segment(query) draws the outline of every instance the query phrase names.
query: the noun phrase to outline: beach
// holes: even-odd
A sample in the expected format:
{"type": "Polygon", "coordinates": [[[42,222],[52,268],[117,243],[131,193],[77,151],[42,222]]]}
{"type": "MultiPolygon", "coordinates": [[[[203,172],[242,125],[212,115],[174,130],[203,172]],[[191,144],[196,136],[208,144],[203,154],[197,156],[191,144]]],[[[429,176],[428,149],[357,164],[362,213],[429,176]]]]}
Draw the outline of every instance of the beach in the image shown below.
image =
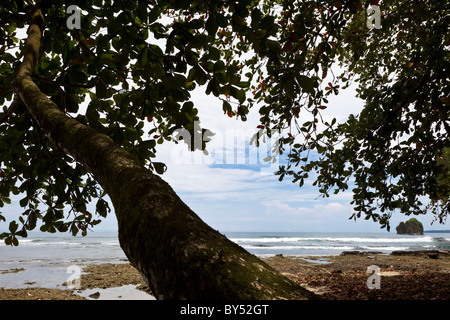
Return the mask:
{"type": "Polygon", "coordinates": [[[390,254],[351,252],[335,256],[305,257],[291,257],[277,256],[265,259],[268,264],[278,271],[317,294],[321,299],[328,300],[450,300],[450,251],[443,251],[427,250],[425,251],[394,252],[390,254]],[[373,288],[375,284],[371,281],[376,275],[374,271],[367,272],[370,266],[379,268],[379,288],[373,288]]]}
{"type": "MultiPolygon", "coordinates": [[[[261,258],[268,264],[282,274],[317,294],[320,299],[329,300],[450,300],[450,252],[446,250],[421,250],[419,251],[394,251],[389,254],[377,252],[345,251],[339,255],[325,256],[286,256],[282,254],[261,258]],[[368,288],[376,286],[375,277],[379,277],[378,288],[368,288]],[[367,273],[370,266],[380,268],[367,273]]],[[[27,300],[117,300],[154,299],[139,273],[128,262],[114,263],[90,264],[84,267],[81,275],[80,288],[72,290],[66,288],[63,283],[60,288],[32,288],[0,289],[0,300],[27,300]]],[[[12,270],[0,270],[0,272],[24,272],[24,270],[10,269],[12,270]]]]}
{"type": "MultiPolygon", "coordinates": [[[[61,283],[59,288],[44,288],[38,287],[14,289],[10,289],[0,288],[0,300],[122,300],[155,300],[149,291],[138,271],[128,263],[106,263],[104,264],[91,264],[83,267],[79,287],[74,289],[68,289],[66,282],[61,283]]],[[[20,272],[15,269],[3,271],[4,272],[20,272]]]]}
{"type": "MultiPolygon", "coordinates": [[[[331,232],[325,233],[311,232],[281,233],[271,232],[234,232],[225,234],[229,239],[263,260],[279,272],[317,294],[320,298],[328,300],[351,300],[378,299],[383,300],[410,299],[419,300],[449,300],[450,276],[450,233],[426,233],[422,235],[398,235],[386,232],[372,233],[331,232]],[[375,280],[379,279],[379,288],[369,289],[366,284],[370,276],[377,287],[375,280]]],[[[137,270],[132,267],[120,246],[116,232],[94,232],[85,237],[75,237],[65,234],[30,233],[29,237],[21,240],[18,248],[0,244],[0,299],[61,300],[85,299],[90,300],[154,300],[137,270]],[[81,277],[79,286],[72,290],[67,287],[66,282],[77,275],[81,277]]]]}

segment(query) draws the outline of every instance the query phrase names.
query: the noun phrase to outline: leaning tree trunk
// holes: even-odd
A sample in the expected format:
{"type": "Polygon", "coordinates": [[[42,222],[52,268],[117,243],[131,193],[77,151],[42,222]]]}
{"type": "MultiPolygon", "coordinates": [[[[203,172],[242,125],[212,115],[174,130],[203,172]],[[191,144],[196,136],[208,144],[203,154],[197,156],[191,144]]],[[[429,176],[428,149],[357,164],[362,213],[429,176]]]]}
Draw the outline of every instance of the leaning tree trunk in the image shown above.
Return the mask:
{"type": "Polygon", "coordinates": [[[31,78],[38,55],[44,19],[40,10],[35,10],[25,44],[23,61],[16,75],[13,85],[15,91],[45,134],[59,147],[90,171],[108,194],[114,206],[119,228],[119,239],[121,247],[132,264],[138,269],[157,299],[306,299],[315,297],[312,293],[279,274],[269,266],[204,223],[176,194],[168,184],[145,168],[130,154],[115,144],[110,138],[75,120],[66,116],[49,98],[40,91],[31,78]]]}

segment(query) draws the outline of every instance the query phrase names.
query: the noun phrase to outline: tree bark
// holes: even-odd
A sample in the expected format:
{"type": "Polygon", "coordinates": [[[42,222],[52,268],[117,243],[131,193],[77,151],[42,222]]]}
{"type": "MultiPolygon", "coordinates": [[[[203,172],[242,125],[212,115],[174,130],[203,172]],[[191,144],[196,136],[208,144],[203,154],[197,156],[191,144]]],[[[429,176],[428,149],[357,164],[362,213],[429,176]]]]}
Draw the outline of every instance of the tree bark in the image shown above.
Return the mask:
{"type": "Polygon", "coordinates": [[[23,61],[16,75],[13,87],[16,93],[26,105],[28,110],[43,131],[54,143],[90,171],[110,197],[118,220],[120,245],[131,263],[138,269],[157,299],[302,299],[315,298],[315,295],[281,275],[266,264],[207,225],[181,200],[167,183],[144,167],[136,158],[115,144],[110,138],[75,120],[66,116],[36,85],[31,78],[38,55],[44,19],[40,10],[35,10],[25,44],[23,61]]]}

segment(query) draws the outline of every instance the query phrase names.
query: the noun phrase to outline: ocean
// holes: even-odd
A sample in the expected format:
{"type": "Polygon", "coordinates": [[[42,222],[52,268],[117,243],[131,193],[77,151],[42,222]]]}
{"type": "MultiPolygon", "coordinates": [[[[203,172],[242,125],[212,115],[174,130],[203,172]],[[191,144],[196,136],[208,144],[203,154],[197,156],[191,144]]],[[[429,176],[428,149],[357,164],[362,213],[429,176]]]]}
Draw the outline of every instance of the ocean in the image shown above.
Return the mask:
{"type": "Polygon", "coordinates": [[[384,253],[401,250],[450,249],[450,233],[426,233],[423,235],[398,235],[394,233],[348,233],[340,232],[312,233],[304,232],[302,233],[231,233],[227,235],[231,240],[240,245],[252,253],[259,256],[270,256],[276,254],[280,254],[293,256],[324,255],[336,255],[340,254],[344,251],[378,251],[384,253]]]}
{"type": "MultiPolygon", "coordinates": [[[[85,237],[78,236],[74,237],[68,234],[31,234],[28,238],[20,240],[20,245],[16,247],[7,246],[2,242],[0,246],[0,287],[9,288],[19,288],[36,287],[59,288],[74,271],[73,266],[82,266],[93,263],[119,263],[126,262],[127,258],[121,249],[115,232],[99,232],[93,231],[85,237]],[[20,272],[9,272],[18,268],[20,272]]],[[[231,240],[244,248],[251,253],[260,256],[270,256],[278,254],[293,256],[315,256],[338,255],[345,251],[379,251],[385,253],[400,250],[422,250],[431,249],[450,250],[450,233],[426,233],[422,235],[398,235],[394,233],[353,233],[335,232],[319,233],[309,232],[293,233],[271,232],[228,232],[224,234],[231,240]]]]}

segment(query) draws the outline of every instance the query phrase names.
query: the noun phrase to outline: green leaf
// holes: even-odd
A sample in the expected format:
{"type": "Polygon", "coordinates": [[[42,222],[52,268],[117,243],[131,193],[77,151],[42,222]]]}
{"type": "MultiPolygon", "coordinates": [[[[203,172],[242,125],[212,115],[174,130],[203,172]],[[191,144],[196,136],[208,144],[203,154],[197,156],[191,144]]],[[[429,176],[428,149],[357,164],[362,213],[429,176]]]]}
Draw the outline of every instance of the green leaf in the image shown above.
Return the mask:
{"type": "Polygon", "coordinates": [[[51,66],[52,66],[52,63],[48,57],[45,57],[41,58],[39,65],[41,69],[45,71],[47,69],[51,66]]]}
{"type": "Polygon", "coordinates": [[[88,77],[86,73],[84,71],[76,70],[71,69],[68,74],[68,76],[70,80],[70,82],[75,83],[84,83],[87,81],[88,77]]]}
{"type": "Polygon", "coordinates": [[[11,233],[15,233],[17,230],[19,226],[16,221],[11,221],[9,225],[9,230],[11,233]]]}
{"type": "Polygon", "coordinates": [[[149,65],[148,64],[148,57],[149,53],[148,48],[147,46],[144,46],[142,50],[140,52],[138,62],[143,66],[149,65]]]}
{"type": "Polygon", "coordinates": [[[100,216],[105,218],[106,217],[109,210],[109,206],[107,202],[105,200],[101,199],[100,198],[97,202],[96,207],[96,211],[100,216]]]}
{"type": "Polygon", "coordinates": [[[245,102],[246,96],[246,94],[244,90],[241,90],[234,87],[232,87],[231,90],[231,95],[237,99],[241,103],[245,102]]]}
{"type": "Polygon", "coordinates": [[[22,199],[19,201],[20,206],[24,208],[28,205],[28,201],[29,201],[28,197],[26,197],[22,199]]]}
{"type": "Polygon", "coordinates": [[[154,6],[150,12],[148,16],[148,24],[151,24],[156,21],[159,17],[161,12],[159,6],[154,6]]]}
{"type": "Polygon", "coordinates": [[[107,87],[103,82],[102,80],[101,80],[97,82],[96,87],[96,94],[98,99],[102,99],[108,97],[108,92],[107,87]]]}
{"type": "Polygon", "coordinates": [[[33,230],[36,226],[38,215],[36,211],[33,211],[29,213],[28,223],[27,228],[29,230],[33,230]]]}
{"type": "MultiPolygon", "coordinates": [[[[100,116],[98,110],[98,101],[96,100],[92,100],[89,104],[86,111],[86,115],[88,119],[93,120],[98,120],[100,116]]],[[[98,98],[98,93],[97,96],[98,98]]]]}
{"type": "Polygon", "coordinates": [[[152,164],[155,170],[158,174],[162,174],[167,170],[167,166],[163,163],[159,162],[152,162],[152,164]]]}
{"type": "Polygon", "coordinates": [[[26,238],[28,235],[25,228],[22,228],[21,230],[16,233],[16,235],[20,236],[21,237],[26,238]]]}
{"type": "Polygon", "coordinates": [[[251,16],[251,24],[253,28],[256,28],[258,26],[259,22],[261,19],[262,18],[262,14],[259,8],[255,7],[252,11],[251,16]]]}
{"type": "Polygon", "coordinates": [[[69,112],[77,113],[79,106],[77,100],[77,96],[73,94],[69,94],[65,96],[65,102],[66,110],[69,112]]]}
{"type": "Polygon", "coordinates": [[[110,65],[114,65],[114,55],[111,53],[104,53],[100,56],[99,61],[101,64],[110,65]]]}
{"type": "Polygon", "coordinates": [[[306,92],[311,92],[314,87],[314,81],[310,78],[304,75],[299,75],[297,78],[299,84],[305,93],[306,92]]]}
{"type": "Polygon", "coordinates": [[[261,29],[268,30],[272,29],[275,25],[274,23],[275,19],[273,16],[265,16],[261,21],[259,25],[261,29]]]}
{"type": "Polygon", "coordinates": [[[147,22],[147,4],[145,3],[139,2],[136,10],[136,14],[139,19],[143,22],[147,22]]]}
{"type": "Polygon", "coordinates": [[[295,85],[294,80],[292,77],[288,77],[286,81],[285,87],[286,93],[288,98],[293,99],[295,98],[296,94],[295,89],[295,85]]]}
{"type": "Polygon", "coordinates": [[[207,74],[198,66],[196,66],[192,69],[194,69],[193,78],[192,80],[194,80],[200,85],[202,85],[206,83],[207,79],[207,74]]]}
{"type": "Polygon", "coordinates": [[[215,18],[215,14],[211,13],[205,24],[205,28],[209,35],[215,35],[217,31],[219,26],[215,18]]]}
{"type": "Polygon", "coordinates": [[[250,82],[248,81],[242,81],[238,83],[237,86],[243,89],[248,89],[250,86],[250,82]]]}
{"type": "Polygon", "coordinates": [[[210,47],[209,50],[209,57],[211,60],[215,60],[216,61],[220,59],[221,55],[221,54],[220,50],[215,47],[210,47]]]}
{"type": "Polygon", "coordinates": [[[232,112],[232,106],[225,100],[223,100],[223,107],[222,107],[224,112],[232,112]]]}
{"type": "Polygon", "coordinates": [[[224,62],[225,61],[219,60],[214,64],[213,70],[215,73],[220,72],[226,70],[226,66],[224,62]]]}
{"type": "Polygon", "coordinates": [[[226,28],[228,26],[229,22],[229,21],[225,16],[220,13],[217,13],[216,16],[216,20],[219,26],[223,28],[226,28]]]}
{"type": "Polygon", "coordinates": [[[208,86],[207,84],[206,94],[208,95],[212,92],[215,96],[219,96],[220,94],[220,90],[219,92],[220,87],[218,83],[214,78],[213,80],[209,81],[208,86]]]}
{"type": "Polygon", "coordinates": [[[189,26],[192,29],[199,29],[203,27],[204,25],[204,21],[200,19],[194,19],[190,21],[189,26]]]}

